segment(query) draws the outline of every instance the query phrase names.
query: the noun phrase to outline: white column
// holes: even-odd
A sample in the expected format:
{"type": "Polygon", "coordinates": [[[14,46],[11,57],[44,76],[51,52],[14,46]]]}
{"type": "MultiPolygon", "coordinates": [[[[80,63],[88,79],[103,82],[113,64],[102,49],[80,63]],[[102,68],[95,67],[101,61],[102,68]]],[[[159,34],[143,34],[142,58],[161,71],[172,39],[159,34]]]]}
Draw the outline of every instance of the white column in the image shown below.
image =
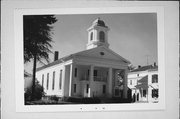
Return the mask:
{"type": "Polygon", "coordinates": [[[73,87],[72,83],[73,85],[73,81],[74,69],[73,64],[70,64],[70,73],[69,86],[69,97],[72,96],[72,88],[73,90],[72,86],[73,87]]]}
{"type": "Polygon", "coordinates": [[[90,84],[89,82],[89,88],[88,97],[93,97],[93,85],[94,79],[93,81],[94,77],[94,66],[92,64],[90,67],[90,75],[89,80],[90,84]]]}
{"type": "Polygon", "coordinates": [[[65,65],[62,71],[62,80],[61,78],[62,84],[61,83],[62,87],[61,85],[62,96],[65,96],[65,92],[63,91],[65,91],[64,86],[65,88],[65,81],[66,77],[65,79],[66,66],[65,65]]]}
{"type": "Polygon", "coordinates": [[[125,69],[124,72],[124,80],[123,78],[124,83],[123,87],[124,91],[123,89],[124,93],[123,91],[123,97],[126,98],[127,98],[127,90],[128,92],[127,82],[128,78],[127,80],[127,69],[125,69]]]}
{"type": "Polygon", "coordinates": [[[108,97],[111,98],[112,96],[112,68],[109,68],[108,75],[108,97]]]}
{"type": "Polygon", "coordinates": [[[151,102],[152,100],[152,87],[150,86],[152,82],[152,75],[149,74],[148,77],[148,91],[147,89],[148,93],[147,91],[148,97],[148,102],[151,102]]]}

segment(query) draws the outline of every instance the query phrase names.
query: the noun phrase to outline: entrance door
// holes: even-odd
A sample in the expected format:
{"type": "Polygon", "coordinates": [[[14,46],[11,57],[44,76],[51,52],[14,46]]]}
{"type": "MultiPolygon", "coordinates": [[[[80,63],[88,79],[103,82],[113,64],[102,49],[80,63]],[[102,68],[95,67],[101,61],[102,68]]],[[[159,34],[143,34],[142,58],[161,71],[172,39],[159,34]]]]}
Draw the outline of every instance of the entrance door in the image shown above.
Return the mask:
{"type": "Polygon", "coordinates": [[[139,92],[137,95],[137,101],[139,101],[139,92]]]}
{"type": "Polygon", "coordinates": [[[115,87],[114,92],[114,96],[117,97],[123,98],[123,91],[124,90],[120,89],[120,87],[115,87]]]}

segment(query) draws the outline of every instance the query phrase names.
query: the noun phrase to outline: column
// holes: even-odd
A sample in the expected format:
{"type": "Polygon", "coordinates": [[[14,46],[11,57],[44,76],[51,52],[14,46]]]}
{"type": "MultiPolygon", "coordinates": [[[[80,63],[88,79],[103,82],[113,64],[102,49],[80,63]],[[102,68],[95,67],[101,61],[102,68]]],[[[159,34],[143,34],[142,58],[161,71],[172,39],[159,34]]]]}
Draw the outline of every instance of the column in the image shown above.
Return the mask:
{"type": "Polygon", "coordinates": [[[112,96],[112,68],[109,68],[108,71],[108,97],[111,98],[112,96]]]}
{"type": "Polygon", "coordinates": [[[93,81],[94,77],[94,66],[92,64],[90,67],[90,71],[89,82],[89,86],[88,97],[93,97],[93,85],[94,79],[93,81]]]}
{"type": "Polygon", "coordinates": [[[65,64],[64,67],[62,71],[62,87],[61,88],[62,92],[62,96],[65,96],[65,86],[66,82],[65,84],[66,76],[66,71],[67,69],[65,64]]]}
{"type": "Polygon", "coordinates": [[[128,92],[127,82],[128,78],[127,80],[127,69],[124,69],[124,76],[123,83],[124,81],[123,89],[124,93],[123,91],[123,97],[126,98],[127,98],[127,90],[128,92]]]}
{"type": "Polygon", "coordinates": [[[152,76],[150,75],[148,75],[148,87],[147,91],[149,91],[147,93],[148,97],[147,95],[148,99],[148,102],[151,102],[152,100],[152,89],[151,85],[152,81],[152,76]]]}
{"type": "Polygon", "coordinates": [[[70,71],[69,84],[69,97],[73,96],[72,95],[72,91],[73,87],[72,89],[73,84],[72,86],[73,82],[74,71],[74,67],[73,64],[70,64],[70,71]]]}

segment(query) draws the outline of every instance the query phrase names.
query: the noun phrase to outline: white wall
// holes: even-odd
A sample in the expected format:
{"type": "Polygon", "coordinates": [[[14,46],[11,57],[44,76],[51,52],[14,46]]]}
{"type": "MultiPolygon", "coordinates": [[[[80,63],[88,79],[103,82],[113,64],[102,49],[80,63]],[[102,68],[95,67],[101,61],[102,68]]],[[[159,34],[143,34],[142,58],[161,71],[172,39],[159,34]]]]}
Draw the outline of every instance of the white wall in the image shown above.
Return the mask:
{"type": "Polygon", "coordinates": [[[5,0],[2,4],[2,43],[1,41],[2,47],[1,46],[2,56],[2,119],[41,119],[58,118],[71,119],[72,117],[75,119],[97,119],[101,118],[106,119],[120,119],[118,118],[127,119],[144,119],[145,116],[148,119],[178,119],[179,108],[178,100],[179,102],[178,95],[178,86],[179,82],[178,78],[178,69],[179,65],[178,60],[179,49],[178,46],[179,42],[178,35],[179,31],[178,30],[179,25],[178,22],[178,2],[133,2],[128,3],[124,2],[123,3],[113,2],[99,2],[95,4],[91,3],[82,2],[78,1],[74,3],[60,3],[53,1],[46,2],[44,1],[33,1],[29,2],[25,1],[21,2],[15,2],[11,1],[5,2],[5,0]],[[14,45],[16,41],[14,41],[14,21],[13,17],[14,13],[14,9],[19,8],[38,8],[36,9],[45,8],[50,8],[73,7],[106,7],[108,6],[118,7],[122,6],[135,7],[139,6],[143,7],[150,6],[164,6],[165,30],[164,36],[165,40],[166,53],[164,58],[165,58],[165,67],[166,76],[164,80],[166,80],[166,88],[165,92],[166,102],[166,107],[164,110],[132,111],[122,111],[100,112],[68,112],[62,113],[64,112],[35,113],[37,112],[29,113],[20,113],[16,112],[15,93],[15,64],[14,45]]]}
{"type": "Polygon", "coordinates": [[[60,70],[62,70],[62,78],[61,87],[64,81],[64,66],[63,64],[59,64],[59,65],[54,66],[38,71],[36,74],[37,79],[42,86],[42,76],[44,73],[44,83],[43,88],[44,86],[44,91],[46,94],[47,95],[55,95],[62,96],[63,90],[62,86],[60,90],[59,88],[60,70]],[[54,88],[54,90],[52,89],[53,77],[53,72],[55,72],[54,88]],[[47,73],[49,73],[49,80],[48,89],[47,89],[46,85],[47,87],[47,73]]]}

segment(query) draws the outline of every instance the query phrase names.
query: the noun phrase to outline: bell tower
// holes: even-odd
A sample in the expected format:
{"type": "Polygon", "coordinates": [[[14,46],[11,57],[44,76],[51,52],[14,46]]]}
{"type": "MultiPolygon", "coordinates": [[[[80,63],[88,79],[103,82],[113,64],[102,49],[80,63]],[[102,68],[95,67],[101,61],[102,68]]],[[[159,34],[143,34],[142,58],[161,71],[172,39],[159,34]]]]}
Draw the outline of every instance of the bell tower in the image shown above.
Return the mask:
{"type": "Polygon", "coordinates": [[[100,20],[100,18],[97,19],[93,22],[91,27],[87,29],[88,33],[88,42],[86,46],[86,50],[87,49],[95,48],[99,46],[104,46],[108,48],[109,47],[108,38],[108,34],[109,28],[105,25],[104,21],[100,20]]]}

